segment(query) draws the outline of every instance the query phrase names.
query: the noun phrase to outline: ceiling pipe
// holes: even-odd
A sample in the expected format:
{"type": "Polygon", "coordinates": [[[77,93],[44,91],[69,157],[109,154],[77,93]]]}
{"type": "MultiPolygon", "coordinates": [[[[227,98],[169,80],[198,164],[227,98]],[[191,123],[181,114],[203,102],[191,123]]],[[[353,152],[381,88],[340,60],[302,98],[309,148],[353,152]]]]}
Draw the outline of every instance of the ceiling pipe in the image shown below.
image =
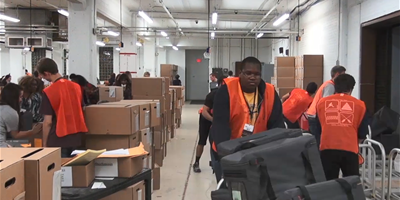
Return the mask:
{"type": "MultiPolygon", "coordinates": [[[[255,39],[254,37],[250,36],[217,36],[216,34],[215,39],[219,38],[232,39],[255,39]]],[[[208,33],[206,36],[205,34],[203,35],[189,36],[187,35],[182,37],[192,38],[194,37],[199,38],[208,38],[208,33]]],[[[261,39],[289,39],[289,37],[261,37],[263,38],[258,38],[261,39]]],[[[152,35],[150,36],[144,36],[147,38],[166,38],[158,35],[152,35]]],[[[170,36],[170,40],[172,38],[183,38],[179,36],[170,36]]]]}
{"type": "Polygon", "coordinates": [[[276,9],[279,4],[279,1],[277,4],[273,6],[274,7],[270,9],[268,13],[266,13],[263,17],[250,31],[246,36],[247,36],[251,33],[253,33],[253,32],[258,26],[260,24],[276,9]]]}
{"type": "Polygon", "coordinates": [[[177,23],[175,19],[170,12],[166,6],[164,5],[163,0],[159,0],[160,4],[161,3],[163,8],[170,18],[172,19],[176,26],[177,30],[178,31],[183,35],[182,29],[180,28],[178,23],[177,23]]]}

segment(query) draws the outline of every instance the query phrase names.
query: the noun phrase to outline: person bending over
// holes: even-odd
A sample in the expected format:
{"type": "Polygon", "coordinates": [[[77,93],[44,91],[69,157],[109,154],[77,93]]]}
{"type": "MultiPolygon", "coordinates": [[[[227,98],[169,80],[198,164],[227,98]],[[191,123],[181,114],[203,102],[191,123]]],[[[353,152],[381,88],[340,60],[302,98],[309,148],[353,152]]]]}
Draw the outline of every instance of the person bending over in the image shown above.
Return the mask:
{"type": "Polygon", "coordinates": [[[321,136],[321,142],[320,146],[321,154],[321,159],[327,180],[331,180],[339,178],[339,171],[341,170],[344,177],[348,176],[359,175],[359,159],[358,155],[359,151],[359,142],[365,139],[368,133],[368,121],[365,103],[351,96],[352,91],[355,85],[355,80],[351,75],[343,74],[337,77],[334,81],[336,94],[321,99],[317,105],[317,113],[316,117],[318,120],[317,128],[318,132],[321,136]]]}

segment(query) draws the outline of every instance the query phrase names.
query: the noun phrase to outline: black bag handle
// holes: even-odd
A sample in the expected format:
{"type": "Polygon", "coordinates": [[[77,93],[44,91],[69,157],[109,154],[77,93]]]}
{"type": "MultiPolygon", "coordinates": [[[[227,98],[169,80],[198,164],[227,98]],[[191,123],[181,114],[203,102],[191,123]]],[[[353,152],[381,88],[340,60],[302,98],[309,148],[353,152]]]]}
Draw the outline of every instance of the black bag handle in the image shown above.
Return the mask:
{"type": "Polygon", "coordinates": [[[239,149],[238,151],[244,150],[256,147],[257,145],[250,141],[248,141],[243,143],[239,146],[238,150],[239,149]]]}
{"type": "Polygon", "coordinates": [[[266,188],[266,192],[269,199],[270,200],[276,200],[277,198],[274,190],[272,186],[271,179],[269,175],[267,166],[264,162],[260,167],[259,166],[261,174],[260,179],[260,187],[263,191],[265,187],[266,188]]]}
{"type": "Polygon", "coordinates": [[[304,197],[304,200],[311,200],[311,197],[308,190],[305,186],[297,186],[297,188],[299,188],[301,192],[303,197],[304,197]]]}
{"type": "Polygon", "coordinates": [[[345,192],[347,196],[347,198],[349,200],[354,200],[354,197],[352,191],[352,186],[346,181],[342,179],[338,179],[334,181],[338,182],[341,186],[342,188],[345,192]]]}
{"type": "Polygon", "coordinates": [[[319,183],[317,182],[322,182],[326,181],[324,176],[315,176],[315,170],[317,163],[320,159],[317,154],[318,153],[311,153],[310,150],[312,146],[313,148],[313,144],[310,144],[306,146],[306,148],[301,154],[303,160],[304,166],[306,170],[306,173],[308,184],[319,183]]]}

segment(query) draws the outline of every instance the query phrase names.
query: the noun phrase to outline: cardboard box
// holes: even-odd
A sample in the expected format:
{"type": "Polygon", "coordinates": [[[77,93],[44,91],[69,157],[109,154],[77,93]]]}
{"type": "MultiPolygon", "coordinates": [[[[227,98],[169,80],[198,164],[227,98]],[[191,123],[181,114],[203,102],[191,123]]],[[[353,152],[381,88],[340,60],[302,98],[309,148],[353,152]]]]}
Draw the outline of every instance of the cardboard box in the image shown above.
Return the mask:
{"type": "Polygon", "coordinates": [[[157,96],[153,97],[145,96],[133,96],[133,99],[136,100],[141,100],[152,101],[159,102],[160,106],[160,113],[163,113],[166,109],[166,97],[164,96],[157,96]]]}
{"type": "Polygon", "coordinates": [[[163,138],[163,133],[160,131],[154,131],[153,136],[154,134],[154,148],[160,150],[158,149],[162,149],[161,148],[164,143],[163,138]]]}
{"type": "Polygon", "coordinates": [[[176,98],[179,99],[183,99],[184,95],[184,90],[185,90],[184,86],[171,86],[169,87],[176,90],[176,98]]]}
{"type": "MultiPolygon", "coordinates": [[[[1,150],[1,154],[8,155],[12,155],[16,158],[21,158],[24,160],[25,168],[25,200],[52,200],[53,198],[53,191],[61,194],[61,148],[5,148],[1,150]],[[59,179],[60,182],[52,182],[59,179]]],[[[58,194],[54,194],[54,195],[58,196],[58,194]]]]}
{"type": "Polygon", "coordinates": [[[161,105],[159,100],[122,100],[121,103],[129,102],[132,103],[136,104],[139,103],[148,103],[150,107],[150,116],[151,118],[150,123],[150,127],[155,127],[161,125],[161,105]]]}
{"type": "Polygon", "coordinates": [[[280,77],[295,77],[295,68],[293,67],[275,67],[275,76],[279,78],[280,77]]]}
{"type": "Polygon", "coordinates": [[[279,95],[281,99],[285,94],[286,94],[292,91],[294,88],[277,88],[277,92],[279,95]]]}
{"type": "Polygon", "coordinates": [[[175,138],[176,134],[176,130],[175,125],[171,125],[171,138],[175,138]]]}
{"type": "Polygon", "coordinates": [[[168,143],[164,144],[164,160],[167,156],[167,151],[168,147],[167,149],[168,144],[166,144],[168,143]]]}
{"type": "Polygon", "coordinates": [[[85,114],[86,124],[89,130],[87,134],[100,135],[131,135],[139,130],[139,106],[135,105],[106,104],[101,104],[99,105],[92,105],[85,108],[85,114]]]}
{"type": "Polygon", "coordinates": [[[144,181],[142,181],[125,189],[106,197],[99,200],[145,200],[146,198],[145,185],[144,181]]]}
{"type": "Polygon", "coordinates": [[[276,57],[275,60],[275,67],[294,67],[295,65],[295,57],[276,57]]]}
{"type": "Polygon", "coordinates": [[[161,96],[165,95],[167,91],[166,88],[166,84],[168,84],[168,89],[170,84],[166,82],[166,78],[162,77],[156,77],[158,78],[150,77],[146,77],[144,78],[132,78],[132,95],[135,96],[161,96]]]}
{"type": "Polygon", "coordinates": [[[99,158],[95,160],[95,176],[98,177],[118,177],[129,178],[134,176],[139,173],[143,170],[143,156],[139,156],[141,157],[137,157],[107,158],[99,158]]]}
{"type": "Polygon", "coordinates": [[[150,152],[153,146],[153,140],[152,142],[153,135],[152,130],[149,128],[145,128],[147,129],[144,129],[140,131],[141,135],[141,139],[143,146],[144,144],[144,149],[149,152],[149,150],[150,152]]]}
{"type": "Polygon", "coordinates": [[[161,187],[161,171],[160,166],[159,166],[156,164],[153,170],[153,190],[159,190],[161,187]]]}
{"type": "Polygon", "coordinates": [[[102,86],[98,88],[99,90],[99,100],[102,101],[114,102],[123,100],[123,88],[118,86],[102,86]]]}
{"type": "Polygon", "coordinates": [[[136,147],[140,144],[140,132],[136,132],[131,135],[120,135],[122,136],[116,135],[86,135],[86,146],[84,146],[88,149],[97,150],[107,149],[108,150],[112,150],[124,148],[124,149],[136,147]]]}
{"type": "Polygon", "coordinates": [[[153,169],[153,162],[154,164],[153,157],[153,150],[152,148],[150,152],[149,150],[149,154],[143,157],[143,168],[152,169],[153,169]]]}
{"type": "Polygon", "coordinates": [[[163,166],[164,152],[164,145],[162,148],[158,150],[156,149],[154,152],[154,163],[162,167],[163,166]]]}
{"type": "Polygon", "coordinates": [[[25,192],[25,177],[23,173],[25,169],[24,162],[22,159],[16,157],[15,158],[13,154],[9,154],[3,153],[0,148],[0,200],[13,200],[17,197],[25,192]]]}
{"type": "Polygon", "coordinates": [[[308,67],[305,67],[303,68],[302,77],[307,78],[323,78],[323,67],[321,66],[312,66],[308,67]]]}
{"type": "Polygon", "coordinates": [[[324,58],[324,56],[322,55],[303,55],[303,66],[323,66],[324,58]]]}
{"type": "MultiPolygon", "coordinates": [[[[95,169],[94,160],[86,165],[74,166],[64,166],[61,168],[62,172],[61,186],[64,187],[74,187],[74,188],[78,187],[82,187],[86,188],[87,187],[91,184],[95,177],[95,169]]],[[[71,159],[63,159],[63,161],[67,161],[71,159]]]]}
{"type": "Polygon", "coordinates": [[[277,81],[276,87],[280,88],[282,87],[287,88],[291,87],[295,87],[295,78],[293,77],[279,77],[278,76],[277,81]]]}

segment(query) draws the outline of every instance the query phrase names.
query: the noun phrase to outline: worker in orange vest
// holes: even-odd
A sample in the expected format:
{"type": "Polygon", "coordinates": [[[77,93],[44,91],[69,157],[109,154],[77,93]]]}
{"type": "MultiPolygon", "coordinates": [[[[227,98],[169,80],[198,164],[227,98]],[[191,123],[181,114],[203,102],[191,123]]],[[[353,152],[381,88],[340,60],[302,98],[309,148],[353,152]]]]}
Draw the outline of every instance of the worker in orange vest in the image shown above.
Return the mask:
{"type": "Polygon", "coordinates": [[[366,107],[364,102],[351,96],[351,93],[355,85],[355,80],[351,75],[343,74],[337,77],[334,81],[336,94],[321,99],[317,105],[317,114],[316,119],[318,119],[317,123],[318,135],[321,134],[321,142],[320,146],[321,154],[321,160],[323,165],[327,180],[331,180],[339,178],[339,171],[341,170],[344,177],[348,176],[359,175],[359,148],[358,144],[365,139],[368,133],[368,121],[366,113],[366,107]]]}
{"type": "Polygon", "coordinates": [[[264,82],[261,78],[261,63],[256,57],[247,57],[242,62],[240,77],[228,78],[224,80],[225,83],[219,88],[214,100],[213,113],[213,125],[211,128],[211,137],[213,141],[213,150],[217,153],[217,145],[222,142],[229,140],[238,138],[253,134],[259,133],[266,130],[279,127],[284,128],[284,123],[282,111],[282,104],[278,95],[273,85],[264,82]]]}
{"type": "Polygon", "coordinates": [[[288,127],[288,128],[292,128],[295,129],[300,128],[300,126],[299,122],[300,118],[303,114],[309,107],[311,104],[313,100],[313,96],[316,91],[318,87],[316,83],[315,82],[311,82],[307,85],[306,90],[300,88],[296,88],[294,89],[289,93],[283,96],[282,99],[283,105],[282,103],[284,119],[288,127]]]}
{"type": "MultiPolygon", "coordinates": [[[[207,143],[207,139],[209,138],[209,134],[213,119],[213,106],[215,94],[217,93],[218,89],[219,88],[216,89],[211,91],[206,97],[205,102],[203,106],[199,111],[199,139],[198,144],[196,150],[196,157],[195,162],[193,165],[193,171],[196,173],[200,173],[201,171],[199,162],[203,152],[204,148],[204,147],[207,143]]],[[[227,77],[219,77],[217,82],[219,87],[223,82],[223,80],[227,77]]],[[[209,140],[210,140],[211,143],[211,137],[209,140]]]]}
{"type": "Polygon", "coordinates": [[[335,78],[340,75],[345,73],[346,69],[342,66],[334,66],[331,70],[331,80],[329,80],[325,82],[320,86],[315,95],[313,101],[311,105],[307,111],[307,115],[309,123],[309,130],[311,134],[315,136],[318,144],[319,144],[320,140],[319,135],[316,133],[318,132],[317,128],[317,124],[318,120],[316,118],[316,110],[317,104],[321,98],[329,96],[334,94],[335,90],[334,83],[335,78]]]}
{"type": "Polygon", "coordinates": [[[82,106],[84,106],[81,89],[79,85],[62,77],[58,70],[57,64],[52,59],[44,58],[38,62],[37,69],[41,77],[53,83],[51,85],[44,89],[40,112],[44,115],[43,128],[43,147],[61,147],[61,157],[71,157],[72,151],[81,146],[82,134],[87,132],[88,130],[85,123],[82,106]]]}

